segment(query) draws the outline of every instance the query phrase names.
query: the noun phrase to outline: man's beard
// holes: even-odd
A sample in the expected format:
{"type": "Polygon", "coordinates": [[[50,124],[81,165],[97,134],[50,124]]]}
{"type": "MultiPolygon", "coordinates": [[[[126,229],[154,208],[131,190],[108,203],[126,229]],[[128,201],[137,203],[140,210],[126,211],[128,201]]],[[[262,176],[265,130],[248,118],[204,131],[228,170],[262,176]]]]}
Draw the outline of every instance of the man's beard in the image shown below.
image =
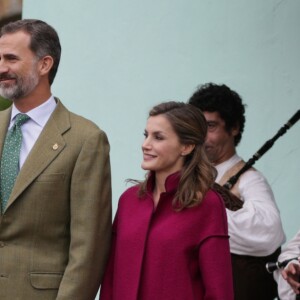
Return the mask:
{"type": "Polygon", "coordinates": [[[0,74],[0,79],[12,79],[16,81],[14,82],[9,84],[0,81],[0,95],[5,98],[13,101],[21,98],[26,96],[27,95],[37,86],[39,78],[38,78],[37,72],[33,70],[31,70],[30,74],[29,74],[25,77],[21,77],[15,74],[11,75],[5,74],[0,74]]]}
{"type": "Polygon", "coordinates": [[[205,152],[210,162],[213,163],[216,157],[214,156],[216,156],[215,152],[211,149],[211,147],[209,148],[205,148],[205,152]]]}

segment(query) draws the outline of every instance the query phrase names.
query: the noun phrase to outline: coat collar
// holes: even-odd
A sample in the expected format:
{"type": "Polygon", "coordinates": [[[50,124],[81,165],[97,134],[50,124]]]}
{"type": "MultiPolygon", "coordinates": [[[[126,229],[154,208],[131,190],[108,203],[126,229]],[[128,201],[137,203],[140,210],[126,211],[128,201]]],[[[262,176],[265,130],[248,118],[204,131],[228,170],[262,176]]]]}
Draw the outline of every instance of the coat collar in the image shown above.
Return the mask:
{"type": "MultiPolygon", "coordinates": [[[[165,189],[167,193],[175,193],[177,190],[180,179],[180,171],[179,171],[170,175],[166,178],[165,185],[165,189]]],[[[152,193],[154,189],[155,185],[155,172],[150,172],[147,179],[147,191],[148,193],[152,193]]]]}

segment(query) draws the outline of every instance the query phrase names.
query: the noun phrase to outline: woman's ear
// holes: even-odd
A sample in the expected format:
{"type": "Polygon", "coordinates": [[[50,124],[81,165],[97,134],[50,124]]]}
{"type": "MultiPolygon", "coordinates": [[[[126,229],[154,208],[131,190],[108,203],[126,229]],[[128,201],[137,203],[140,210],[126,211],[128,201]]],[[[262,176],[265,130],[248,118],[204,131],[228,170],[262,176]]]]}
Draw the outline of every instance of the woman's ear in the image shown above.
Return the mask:
{"type": "Polygon", "coordinates": [[[46,56],[42,58],[39,62],[39,71],[41,76],[45,75],[49,73],[53,65],[53,58],[50,56],[46,56]]]}
{"type": "Polygon", "coordinates": [[[183,145],[183,148],[181,152],[181,156],[186,156],[188,155],[194,150],[195,146],[194,144],[186,144],[188,145],[183,145]]]}

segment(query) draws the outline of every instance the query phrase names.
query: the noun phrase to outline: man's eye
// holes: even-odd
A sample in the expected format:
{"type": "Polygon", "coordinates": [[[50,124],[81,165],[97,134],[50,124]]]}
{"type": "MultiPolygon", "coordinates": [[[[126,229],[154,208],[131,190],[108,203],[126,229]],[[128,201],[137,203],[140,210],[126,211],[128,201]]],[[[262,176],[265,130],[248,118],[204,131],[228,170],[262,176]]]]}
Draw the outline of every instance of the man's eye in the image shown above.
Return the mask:
{"type": "Polygon", "coordinates": [[[213,122],[208,122],[207,125],[209,131],[210,129],[210,131],[215,129],[217,126],[217,124],[213,122]]]}

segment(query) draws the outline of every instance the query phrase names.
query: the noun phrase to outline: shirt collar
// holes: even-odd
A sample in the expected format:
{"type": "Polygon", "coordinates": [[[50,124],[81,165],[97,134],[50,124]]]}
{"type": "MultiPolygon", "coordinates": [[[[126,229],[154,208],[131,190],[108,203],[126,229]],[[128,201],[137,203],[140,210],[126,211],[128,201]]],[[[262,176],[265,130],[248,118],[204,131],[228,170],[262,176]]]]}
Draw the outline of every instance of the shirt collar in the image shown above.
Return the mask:
{"type": "Polygon", "coordinates": [[[237,156],[239,155],[235,153],[234,155],[227,160],[215,166],[217,168],[223,168],[225,166],[229,165],[233,165],[242,159],[240,158],[242,157],[237,156]]]}
{"type": "MultiPolygon", "coordinates": [[[[56,102],[53,95],[51,95],[51,97],[45,102],[31,110],[26,113],[30,118],[32,120],[38,124],[39,126],[44,127],[48,120],[50,116],[54,110],[56,106],[56,102]]],[[[12,106],[11,121],[14,120],[15,116],[21,112],[17,109],[15,105],[13,104],[12,106]]]]}
{"type": "Polygon", "coordinates": [[[241,157],[236,154],[235,153],[232,157],[225,161],[215,166],[216,169],[218,174],[217,173],[217,178],[214,180],[218,183],[227,171],[228,170],[241,160],[241,157]]]}

